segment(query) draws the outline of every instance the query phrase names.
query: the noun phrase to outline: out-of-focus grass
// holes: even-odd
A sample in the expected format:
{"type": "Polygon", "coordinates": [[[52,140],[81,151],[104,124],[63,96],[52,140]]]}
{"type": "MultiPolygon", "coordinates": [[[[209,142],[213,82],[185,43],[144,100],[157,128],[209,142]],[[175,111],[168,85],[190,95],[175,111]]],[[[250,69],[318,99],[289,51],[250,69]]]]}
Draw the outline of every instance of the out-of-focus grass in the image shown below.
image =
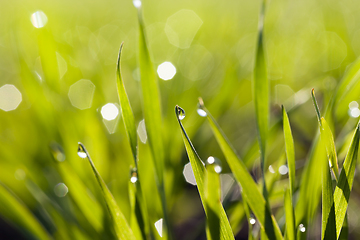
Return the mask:
{"type": "MultiPolygon", "coordinates": [[[[101,109],[106,103],[113,103],[120,110],[116,84],[116,61],[120,42],[125,41],[126,50],[122,56],[122,76],[137,125],[144,118],[140,90],[140,77],[137,60],[138,52],[138,24],[136,10],[130,1],[88,2],[84,0],[52,2],[34,0],[30,2],[4,1],[0,3],[0,87],[10,83],[20,91],[22,98],[18,107],[11,111],[0,111],[0,180],[4,190],[30,211],[50,236],[57,239],[101,239],[114,237],[106,207],[92,170],[76,155],[77,142],[82,141],[91,153],[97,168],[127,220],[131,217],[128,193],[129,170],[134,158],[120,114],[113,120],[104,120],[101,109]],[[48,18],[43,28],[35,28],[31,21],[31,14],[41,10],[48,18]],[[69,190],[65,196],[54,187],[63,182],[69,190]]],[[[176,67],[176,75],[169,81],[159,80],[162,113],[161,134],[164,151],[164,181],[170,229],[176,239],[204,238],[205,232],[201,225],[204,215],[196,188],[185,182],[182,171],[187,159],[173,110],[176,103],[186,109],[188,116],[182,121],[200,157],[214,156],[226,160],[209,128],[196,113],[197,97],[202,96],[212,114],[256,180],[260,181],[258,146],[256,140],[255,112],[251,84],[254,65],[260,2],[244,1],[154,1],[143,1],[142,5],[150,55],[155,70],[162,62],[169,61],[176,67]]],[[[354,101],[359,101],[358,60],[350,67],[360,53],[359,31],[360,27],[360,4],[355,1],[269,1],[264,22],[264,50],[269,82],[270,123],[266,146],[265,181],[274,176],[268,168],[281,162],[285,151],[283,133],[279,123],[282,117],[280,105],[284,105],[288,111],[295,144],[296,173],[294,192],[294,203],[297,227],[300,223],[305,225],[308,236],[317,238],[321,224],[316,221],[320,202],[321,180],[317,159],[326,157],[326,151],[317,142],[316,132],[318,128],[309,93],[311,88],[316,88],[320,107],[333,133],[340,169],[350,144],[359,109],[354,101]]],[[[155,168],[149,145],[139,142],[139,170],[143,195],[147,203],[151,232],[158,236],[153,223],[163,217],[161,199],[155,180],[155,168]]],[[[269,185],[269,202],[281,229],[284,229],[283,208],[284,186],[288,187],[288,181],[274,168],[280,179],[275,178],[271,191],[269,185]]],[[[231,220],[239,224],[232,229],[246,229],[243,206],[233,187],[224,208],[231,220]]],[[[348,210],[350,237],[358,238],[360,233],[356,227],[360,218],[355,214],[360,207],[356,174],[348,210]]],[[[16,219],[16,212],[3,211],[0,216],[3,220],[0,229],[11,227],[12,232],[21,232],[24,237],[32,238],[29,229],[16,219]]],[[[0,88],[0,108],[8,106],[7,99],[14,97],[9,90],[0,88]]],[[[230,168],[224,160],[223,173],[230,173],[230,168]]]]}

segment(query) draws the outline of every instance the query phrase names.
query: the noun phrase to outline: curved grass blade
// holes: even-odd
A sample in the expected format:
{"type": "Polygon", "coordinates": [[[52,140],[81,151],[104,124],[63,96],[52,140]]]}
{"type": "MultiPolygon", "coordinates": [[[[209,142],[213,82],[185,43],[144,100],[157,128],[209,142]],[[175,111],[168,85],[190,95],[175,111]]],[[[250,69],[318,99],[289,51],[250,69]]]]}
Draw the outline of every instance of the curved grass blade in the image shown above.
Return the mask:
{"type": "Polygon", "coordinates": [[[52,239],[48,233],[26,206],[22,203],[0,183],[0,212],[2,216],[9,219],[17,225],[26,230],[30,233],[37,239],[44,240],[48,240],[52,239]]]}
{"type": "MultiPolygon", "coordinates": [[[[117,86],[120,103],[120,105],[122,112],[122,116],[129,141],[134,159],[135,169],[137,169],[138,157],[138,138],[136,132],[135,120],[129,100],[126,91],[121,75],[121,55],[124,43],[122,43],[120,47],[117,64],[117,86]]],[[[135,184],[129,183],[131,186],[130,188],[129,186],[130,196],[134,194],[134,210],[139,210],[139,204],[142,211],[131,212],[136,214],[137,221],[141,219],[144,221],[143,226],[141,229],[144,230],[143,234],[147,235],[149,231],[148,219],[145,200],[143,199],[140,181],[136,181],[135,184]]],[[[134,216],[131,223],[134,224],[134,220],[134,216]]],[[[135,175],[138,175],[137,171],[135,175]]]]}
{"type": "Polygon", "coordinates": [[[132,231],[127,222],[125,217],[120,209],[117,204],[113,196],[102,178],[98,172],[87,151],[84,145],[79,142],[78,145],[78,153],[82,156],[87,158],[90,164],[94,174],[98,182],[102,192],[105,201],[110,214],[113,220],[113,224],[116,234],[119,239],[123,239],[136,240],[136,239],[132,231]]]}
{"type": "MultiPolygon", "coordinates": [[[[180,116],[185,116],[184,110],[178,106],[176,106],[175,109],[176,116],[180,127],[183,139],[190,163],[193,170],[201,200],[203,204],[205,212],[207,216],[209,226],[216,224],[216,218],[219,218],[219,224],[220,238],[216,238],[221,240],[230,239],[234,239],[230,224],[227,217],[225,212],[221,204],[220,199],[216,200],[212,199],[208,201],[205,192],[205,178],[206,170],[202,161],[198,155],[181,122],[180,116]],[[213,207],[215,209],[215,213],[211,212],[213,207]],[[212,206],[209,209],[208,205],[212,206]]],[[[208,189],[208,191],[212,190],[208,195],[217,195],[219,190],[214,188],[215,189],[208,189]]],[[[215,181],[217,180],[211,179],[209,181],[215,181]]],[[[210,179],[214,176],[210,175],[210,179]]]]}
{"type": "Polygon", "coordinates": [[[285,142],[285,146],[287,159],[289,171],[290,194],[292,197],[294,192],[295,186],[295,157],[294,142],[290,125],[288,116],[284,107],[285,106],[282,106],[283,120],[283,127],[285,142]]]}
{"type": "Polygon", "coordinates": [[[234,149],[230,144],[224,133],[222,131],[217,123],[210,113],[205,107],[202,100],[200,102],[201,107],[207,114],[207,118],[210,124],[211,128],[220,147],[225,156],[230,168],[239,184],[241,185],[242,189],[243,196],[246,200],[251,209],[258,220],[262,229],[265,231],[269,239],[283,239],[281,232],[278,225],[275,220],[274,216],[272,215],[268,205],[263,196],[258,189],[257,185],[248,171],[247,168],[237,155],[234,149]]]}
{"type": "Polygon", "coordinates": [[[116,76],[117,74],[117,89],[119,97],[120,105],[122,113],[122,116],[127,134],[130,144],[135,163],[136,166],[137,164],[137,144],[138,146],[137,138],[135,122],[134,116],[131,107],[125,88],[121,75],[121,67],[120,63],[121,59],[121,55],[123,47],[123,43],[121,43],[121,44],[118,56],[117,67],[116,76]]]}
{"type": "Polygon", "coordinates": [[[294,207],[293,209],[292,197],[290,189],[286,189],[284,195],[284,202],[286,221],[286,239],[290,240],[294,240],[296,239],[295,222],[294,207]]]}
{"type": "Polygon", "coordinates": [[[336,221],[336,235],[338,239],[343,226],[347,208],[352,187],[353,183],[359,146],[360,132],[359,127],[359,123],[358,123],[350,146],[341,171],[340,175],[339,180],[335,189],[334,196],[335,213],[336,221]]]}

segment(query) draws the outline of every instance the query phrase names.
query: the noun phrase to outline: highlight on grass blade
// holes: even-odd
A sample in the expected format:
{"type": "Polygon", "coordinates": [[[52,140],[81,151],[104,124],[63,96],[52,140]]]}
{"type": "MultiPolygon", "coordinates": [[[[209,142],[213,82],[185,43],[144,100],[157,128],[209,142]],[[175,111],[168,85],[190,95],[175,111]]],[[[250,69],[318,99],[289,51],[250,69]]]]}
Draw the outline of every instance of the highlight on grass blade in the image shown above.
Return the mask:
{"type": "Polygon", "coordinates": [[[104,181],[98,172],[85,147],[82,143],[78,142],[78,155],[83,158],[87,158],[91,166],[93,172],[101,189],[103,196],[109,212],[112,218],[113,222],[113,226],[117,236],[119,239],[123,239],[136,240],[136,239],[132,231],[127,222],[125,217],[120,209],[110,191],[106,185],[104,181]]]}
{"type": "Polygon", "coordinates": [[[205,165],[198,155],[182,124],[181,120],[185,119],[185,111],[180,107],[176,105],[175,108],[175,112],[181,131],[187,154],[191,164],[196,181],[199,193],[208,221],[208,226],[212,226],[216,228],[216,229],[207,229],[208,235],[213,237],[218,235],[218,231],[221,237],[217,238],[213,238],[212,240],[218,239],[225,240],[230,240],[234,239],[230,224],[227,217],[219,198],[219,188],[215,186],[212,188],[206,187],[206,184],[209,184],[209,181],[213,182],[214,184],[218,185],[218,176],[213,174],[218,174],[216,169],[215,159],[207,162],[212,166],[207,166],[215,172],[208,173],[204,165],[205,165]],[[209,174],[207,180],[205,180],[205,174],[209,174]],[[209,199],[209,197],[216,197],[216,199],[209,199]],[[217,229],[217,223],[218,225],[219,231],[217,229]],[[207,183],[204,182],[208,181],[207,183]]]}
{"type": "Polygon", "coordinates": [[[202,100],[199,104],[206,113],[206,115],[209,123],[217,141],[221,149],[224,154],[229,166],[237,181],[242,187],[242,195],[246,200],[250,208],[254,214],[260,225],[261,229],[265,231],[268,238],[271,239],[283,239],[283,237],[279,227],[273,215],[272,215],[268,205],[264,197],[260,192],[257,185],[248,171],[247,168],[243,162],[238,156],[236,152],[219,126],[208,110],[206,108],[202,100]]]}

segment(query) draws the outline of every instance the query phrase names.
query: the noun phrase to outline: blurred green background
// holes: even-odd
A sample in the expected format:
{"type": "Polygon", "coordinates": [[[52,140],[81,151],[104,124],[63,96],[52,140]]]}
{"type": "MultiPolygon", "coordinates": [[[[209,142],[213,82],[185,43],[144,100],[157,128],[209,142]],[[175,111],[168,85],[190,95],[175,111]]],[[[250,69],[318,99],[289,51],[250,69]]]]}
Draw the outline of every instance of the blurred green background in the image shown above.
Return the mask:
{"type": "MultiPolygon", "coordinates": [[[[109,219],[95,179],[88,163],[77,156],[77,142],[81,141],[86,146],[97,168],[127,216],[130,212],[128,194],[129,170],[133,160],[119,110],[115,73],[118,50],[123,40],[122,69],[123,77],[137,123],[143,120],[137,59],[138,27],[135,7],[131,1],[38,1],[15,1],[0,2],[0,182],[23,202],[55,239],[102,239],[114,237],[108,225],[109,219]]],[[[161,78],[168,73],[169,80],[159,79],[162,104],[164,142],[166,151],[166,191],[169,212],[175,239],[204,239],[204,214],[196,187],[186,182],[183,173],[184,165],[188,162],[174,113],[174,106],[178,104],[185,109],[187,116],[183,122],[200,156],[205,160],[209,155],[224,158],[208,126],[196,112],[197,98],[201,96],[232,143],[256,177],[259,156],[256,135],[254,105],[252,101],[252,75],[257,34],[260,1],[229,0],[223,1],[207,0],[189,1],[144,0],[142,4],[150,54],[161,78]]],[[[301,172],[318,127],[310,97],[310,88],[316,89],[321,107],[325,106],[347,68],[360,55],[360,2],[348,0],[297,1],[272,0],[268,2],[264,28],[265,49],[271,88],[271,123],[274,127],[268,145],[268,166],[284,158],[284,146],[281,126],[276,125],[281,117],[281,103],[287,108],[294,133],[298,172],[301,172]]],[[[335,133],[341,160],[347,148],[342,148],[345,137],[355,124],[360,111],[354,101],[360,100],[356,84],[351,93],[337,104],[335,133]]],[[[138,129],[141,139],[139,168],[144,170],[144,187],[152,221],[162,218],[150,155],[142,123],[138,129]]],[[[238,239],[245,239],[247,230],[239,197],[227,166],[223,166],[224,189],[230,188],[226,208],[233,227],[238,234],[238,239]]],[[[33,239],[22,225],[17,214],[0,204],[0,239],[33,239]]],[[[350,235],[360,237],[358,210],[360,206],[359,185],[355,182],[349,209],[350,235]]],[[[283,188],[282,177],[276,184],[272,199],[274,209],[281,205],[283,188]]],[[[308,236],[315,237],[319,235],[320,219],[314,219],[314,224],[308,236]]]]}

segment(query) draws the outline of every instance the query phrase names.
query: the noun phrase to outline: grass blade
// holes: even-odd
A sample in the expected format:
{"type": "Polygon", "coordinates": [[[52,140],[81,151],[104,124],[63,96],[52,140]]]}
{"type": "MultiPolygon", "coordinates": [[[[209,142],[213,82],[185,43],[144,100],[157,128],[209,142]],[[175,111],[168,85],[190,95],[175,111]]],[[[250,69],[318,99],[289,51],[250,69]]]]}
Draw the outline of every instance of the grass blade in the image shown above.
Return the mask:
{"type": "Polygon", "coordinates": [[[85,147],[82,143],[79,143],[78,148],[78,154],[83,158],[87,158],[90,164],[94,174],[98,182],[100,187],[108,209],[111,216],[113,220],[113,224],[116,234],[119,239],[123,239],[136,240],[134,235],[122,212],[118,206],[113,196],[106,185],[104,181],[98,172],[87,151],[85,147]]]}
{"type": "Polygon", "coordinates": [[[339,176],[338,162],[334,140],[334,138],[331,130],[325,119],[321,117],[319,108],[316,99],[314,89],[312,89],[311,93],[318,120],[319,121],[321,138],[325,145],[327,154],[331,165],[331,168],[335,176],[336,180],[338,180],[339,176]]]}
{"type": "Polygon", "coordinates": [[[290,240],[294,240],[296,239],[295,222],[294,208],[293,207],[291,191],[288,189],[286,190],[285,191],[284,202],[286,221],[286,239],[290,240]]]}
{"type": "MultiPolygon", "coordinates": [[[[123,47],[123,42],[120,47],[117,64],[117,86],[120,103],[121,108],[122,112],[122,116],[127,134],[130,144],[132,152],[134,159],[136,175],[136,178],[138,178],[137,168],[138,158],[138,138],[136,133],[136,129],[134,116],[132,110],[121,75],[121,55],[123,47]]],[[[135,184],[130,183],[130,195],[134,195],[134,199],[135,206],[134,210],[140,207],[141,211],[132,212],[136,216],[138,220],[141,219],[144,221],[145,226],[142,227],[143,233],[145,235],[149,232],[148,219],[145,200],[143,199],[140,181],[136,181],[135,184]]],[[[132,225],[134,220],[132,219],[132,225]]]]}
{"type": "Polygon", "coordinates": [[[260,32],[258,42],[258,48],[257,48],[255,64],[253,85],[254,93],[254,99],[256,116],[256,120],[258,132],[258,136],[260,149],[261,153],[261,165],[262,171],[264,171],[265,157],[265,151],[266,141],[268,133],[269,117],[269,84],[266,67],[263,45],[262,40],[262,32],[260,32]]]}
{"type": "Polygon", "coordinates": [[[322,204],[322,239],[330,240],[332,239],[336,240],[336,232],[335,215],[335,211],[333,202],[334,202],[332,183],[330,170],[329,166],[328,161],[323,161],[322,168],[322,204]]]}
{"type": "Polygon", "coordinates": [[[248,171],[246,166],[240,159],[222,131],[210,113],[203,104],[202,99],[200,102],[202,108],[207,114],[207,118],[209,122],[216,139],[221,148],[232,171],[236,179],[241,186],[243,195],[254,214],[258,220],[262,229],[265,231],[269,239],[283,239],[282,235],[277,223],[272,215],[268,205],[263,196],[258,189],[257,185],[248,171]]]}
{"type": "MultiPolygon", "coordinates": [[[[182,116],[186,116],[184,110],[177,105],[175,108],[176,115],[181,131],[185,146],[194,174],[196,180],[197,186],[204,208],[206,214],[208,219],[209,226],[216,225],[217,217],[219,220],[219,226],[220,238],[216,238],[212,240],[219,239],[234,239],[230,224],[220,201],[218,194],[218,189],[212,188],[214,189],[207,189],[207,197],[205,191],[205,178],[206,170],[202,161],[198,155],[181,122],[182,116]],[[211,196],[214,196],[218,199],[207,199],[211,196]]],[[[207,180],[212,183],[217,181],[213,175],[209,175],[207,180]]],[[[214,230],[211,234],[216,234],[216,230],[214,230]]]]}
{"type": "Polygon", "coordinates": [[[356,129],[349,149],[342,168],[337,186],[336,186],[334,194],[334,200],[336,219],[336,234],[337,238],[339,237],[341,230],[343,226],[347,208],[352,187],[353,183],[357,159],[359,144],[360,135],[359,124],[358,124],[356,129]]]}
{"type": "Polygon", "coordinates": [[[295,157],[294,142],[290,125],[288,116],[284,107],[283,105],[282,109],[283,117],[283,127],[285,142],[286,153],[289,171],[290,194],[292,197],[294,192],[295,186],[295,157]]]}
{"type": "Polygon", "coordinates": [[[30,233],[37,239],[43,240],[47,240],[52,239],[47,232],[35,217],[26,206],[22,203],[12,194],[0,183],[0,211],[1,215],[9,219],[17,225],[26,230],[30,233]]]}
{"type": "Polygon", "coordinates": [[[205,203],[207,206],[207,224],[208,238],[213,240],[220,239],[223,234],[225,237],[225,233],[221,232],[220,223],[220,214],[222,206],[220,201],[221,195],[220,190],[221,190],[219,174],[215,171],[213,165],[207,165],[205,173],[205,203]]]}
{"type": "Polygon", "coordinates": [[[117,69],[116,73],[117,77],[117,89],[119,97],[120,105],[122,113],[122,116],[127,134],[130,144],[135,163],[136,166],[137,164],[137,144],[138,146],[137,139],[135,121],[134,117],[128,97],[125,88],[124,83],[121,76],[121,67],[120,63],[121,59],[121,55],[123,47],[123,43],[122,43],[119,51],[117,65],[117,69]]]}
{"type": "Polygon", "coordinates": [[[158,182],[161,184],[163,183],[163,166],[164,152],[162,140],[162,130],[161,128],[162,124],[161,112],[160,95],[158,87],[158,80],[149,53],[146,41],[145,28],[140,7],[138,11],[139,31],[139,57],[140,73],[141,85],[143,101],[143,108],[146,127],[147,134],[154,160],[158,182]]]}

